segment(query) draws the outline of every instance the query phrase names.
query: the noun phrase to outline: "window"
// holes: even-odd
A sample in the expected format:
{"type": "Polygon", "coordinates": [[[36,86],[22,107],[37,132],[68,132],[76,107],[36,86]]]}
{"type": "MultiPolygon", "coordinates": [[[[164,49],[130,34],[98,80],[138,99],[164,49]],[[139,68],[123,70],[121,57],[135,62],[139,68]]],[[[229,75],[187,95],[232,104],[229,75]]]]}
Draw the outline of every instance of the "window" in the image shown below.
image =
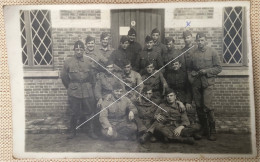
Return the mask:
{"type": "Polygon", "coordinates": [[[244,32],[245,31],[243,26],[244,26],[243,22],[244,22],[243,12],[243,8],[241,7],[225,7],[224,10],[224,21],[223,26],[224,32],[223,30],[224,35],[223,48],[223,63],[224,63],[231,66],[238,66],[245,65],[247,61],[246,60],[245,52],[243,52],[245,47],[243,45],[247,43],[243,42],[244,32]]]}
{"type": "Polygon", "coordinates": [[[46,10],[32,10],[30,11],[20,11],[21,38],[22,52],[22,60],[25,67],[52,67],[53,63],[52,45],[51,32],[51,28],[50,11],[46,10]]]}

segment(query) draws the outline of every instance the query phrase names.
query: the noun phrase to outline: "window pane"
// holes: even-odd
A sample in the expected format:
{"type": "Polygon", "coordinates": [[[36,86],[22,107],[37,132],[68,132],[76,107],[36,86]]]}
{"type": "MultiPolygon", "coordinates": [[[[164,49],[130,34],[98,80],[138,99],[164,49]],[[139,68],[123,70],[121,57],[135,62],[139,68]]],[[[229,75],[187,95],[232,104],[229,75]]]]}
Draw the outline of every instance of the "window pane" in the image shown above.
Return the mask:
{"type": "Polygon", "coordinates": [[[25,23],[24,12],[22,9],[20,12],[20,24],[21,38],[22,54],[22,59],[23,65],[28,65],[28,60],[27,45],[26,34],[25,27],[25,23]]]}

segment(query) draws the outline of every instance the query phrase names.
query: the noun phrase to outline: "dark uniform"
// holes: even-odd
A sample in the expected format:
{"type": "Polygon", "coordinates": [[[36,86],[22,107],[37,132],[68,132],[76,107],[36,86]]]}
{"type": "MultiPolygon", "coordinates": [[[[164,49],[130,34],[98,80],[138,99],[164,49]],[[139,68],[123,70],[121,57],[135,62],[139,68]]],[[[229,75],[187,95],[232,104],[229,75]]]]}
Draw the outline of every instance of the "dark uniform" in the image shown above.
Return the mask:
{"type": "Polygon", "coordinates": [[[132,111],[136,117],[137,113],[137,109],[136,108],[128,98],[124,97],[119,100],[115,103],[116,100],[117,99],[112,96],[110,100],[109,101],[105,101],[102,105],[103,108],[105,108],[112,103],[115,102],[114,104],[109,107],[101,112],[100,115],[99,119],[102,126],[102,130],[101,131],[104,136],[111,139],[125,139],[129,138],[134,135],[136,135],[137,128],[136,124],[132,121],[129,121],[128,116],[129,112],[132,111]],[[113,131],[112,137],[111,135],[110,137],[107,133],[109,127],[112,127],[113,131]]]}
{"type": "MultiPolygon", "coordinates": [[[[69,99],[70,109],[71,120],[70,123],[70,127],[73,132],[73,136],[72,137],[76,135],[76,126],[81,123],[78,123],[80,118],[82,117],[86,117],[88,118],[92,116],[94,112],[95,104],[94,94],[92,89],[93,75],[89,59],[82,55],[81,57],[77,57],[76,54],[74,56],[70,58],[65,61],[64,66],[61,72],[61,78],[63,83],[67,90],[69,99]]],[[[84,44],[80,41],[79,41],[74,44],[74,49],[78,48],[84,50],[84,44]]],[[[90,122],[89,122],[91,127],[89,131],[93,131],[93,125],[91,120],[90,122]]]]}
{"type": "MultiPolygon", "coordinates": [[[[215,126],[214,110],[212,104],[212,98],[213,86],[215,82],[215,78],[222,70],[221,64],[219,56],[215,50],[210,47],[204,46],[203,48],[199,48],[194,51],[194,54],[192,58],[191,67],[192,71],[189,75],[189,79],[192,85],[193,95],[195,102],[198,116],[203,128],[207,131],[208,136],[209,140],[211,135],[216,133],[215,126]],[[205,74],[200,74],[200,70],[205,70],[205,74]]],[[[198,33],[196,37],[198,41],[198,39],[205,37],[205,34],[201,33],[198,33]]]]}
{"type": "MultiPolygon", "coordinates": [[[[167,53],[167,49],[165,45],[159,41],[157,40],[158,41],[154,43],[154,51],[160,54],[162,58],[163,58],[166,53],[167,53]]],[[[151,37],[153,33],[158,33],[160,36],[160,31],[156,28],[152,30],[151,35],[151,37]]]]}

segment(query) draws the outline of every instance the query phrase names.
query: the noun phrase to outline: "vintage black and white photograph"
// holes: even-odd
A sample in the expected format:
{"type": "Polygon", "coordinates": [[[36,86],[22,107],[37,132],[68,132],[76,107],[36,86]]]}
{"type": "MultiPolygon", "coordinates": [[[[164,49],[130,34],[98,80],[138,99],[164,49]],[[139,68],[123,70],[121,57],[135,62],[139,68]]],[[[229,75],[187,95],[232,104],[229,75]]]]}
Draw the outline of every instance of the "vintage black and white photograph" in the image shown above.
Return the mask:
{"type": "Polygon", "coordinates": [[[51,158],[118,157],[180,157],[187,158],[204,156],[209,157],[252,157],[256,155],[255,136],[255,114],[253,90],[252,64],[250,30],[250,2],[201,2],[196,3],[118,4],[53,5],[43,6],[5,6],[4,12],[7,42],[8,62],[10,73],[13,113],[13,128],[14,157],[21,158],[51,158]]]}

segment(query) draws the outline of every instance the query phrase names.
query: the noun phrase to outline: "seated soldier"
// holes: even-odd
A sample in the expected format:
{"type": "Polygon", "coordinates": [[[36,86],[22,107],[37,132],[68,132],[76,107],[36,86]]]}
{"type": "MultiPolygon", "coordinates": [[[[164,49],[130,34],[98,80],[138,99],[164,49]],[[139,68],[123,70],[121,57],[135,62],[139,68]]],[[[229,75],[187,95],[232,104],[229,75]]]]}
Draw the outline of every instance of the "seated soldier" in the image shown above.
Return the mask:
{"type": "Polygon", "coordinates": [[[162,98],[162,97],[164,94],[166,88],[168,88],[167,82],[166,81],[162,73],[159,70],[156,74],[155,71],[154,63],[152,62],[147,61],[145,65],[145,71],[143,76],[142,74],[142,79],[144,82],[144,86],[149,86],[153,87],[153,93],[156,98],[162,98]]]}
{"type": "Polygon", "coordinates": [[[113,88],[112,94],[110,98],[102,103],[102,107],[103,109],[100,114],[99,120],[102,126],[102,130],[101,131],[104,136],[109,139],[116,140],[134,140],[136,139],[136,135],[137,127],[134,121],[134,119],[137,114],[137,109],[127,97],[123,97],[121,98],[123,91],[123,86],[119,83],[115,82],[117,83],[114,83],[112,88],[113,88]],[[109,105],[113,103],[111,106],[109,105]]]}
{"type": "MultiPolygon", "coordinates": [[[[130,88],[136,88],[134,87],[138,86],[135,90],[139,92],[140,94],[143,87],[142,78],[140,74],[132,70],[132,68],[131,64],[129,60],[125,60],[122,62],[123,66],[123,70],[122,77],[123,81],[128,85],[125,85],[125,89],[128,91],[132,89],[130,88]]],[[[132,102],[136,101],[139,96],[135,91],[131,91],[127,96],[132,102]]]]}
{"type": "Polygon", "coordinates": [[[166,102],[161,104],[159,106],[165,110],[158,108],[155,113],[154,117],[156,120],[153,124],[149,129],[147,133],[144,134],[141,141],[140,142],[144,143],[147,139],[149,137],[153,134],[152,133],[156,134],[157,133],[161,135],[166,142],[178,142],[190,144],[194,144],[194,140],[192,136],[200,129],[191,128],[189,127],[190,123],[188,118],[186,112],[180,112],[179,110],[175,92],[171,89],[167,89],[166,93],[166,102]],[[163,111],[166,110],[167,112],[163,111]]]}
{"type": "MultiPolygon", "coordinates": [[[[97,74],[97,80],[95,85],[94,94],[97,101],[97,107],[100,108],[103,101],[107,98],[109,98],[108,95],[111,94],[112,90],[113,90],[112,85],[113,83],[117,82],[122,84],[123,85],[117,78],[107,71],[105,69],[104,72],[100,72],[98,76],[97,74]]],[[[110,71],[114,74],[120,78],[120,75],[115,72],[114,70],[114,66],[113,62],[109,60],[106,64],[106,69],[110,71]]]]}
{"type": "MultiPolygon", "coordinates": [[[[137,124],[138,132],[139,136],[141,136],[150,128],[152,124],[155,120],[154,118],[154,114],[157,109],[157,106],[154,104],[152,102],[159,104],[159,100],[153,97],[152,87],[148,86],[145,86],[142,91],[142,95],[145,97],[140,97],[142,98],[138,101],[137,101],[135,105],[136,105],[138,112],[138,117],[135,118],[137,124]],[[149,101],[153,101],[151,102],[149,101]]],[[[151,142],[155,142],[156,140],[156,138],[152,136],[150,139],[151,142]]]]}
{"type": "Polygon", "coordinates": [[[154,43],[152,37],[150,36],[146,36],[145,41],[146,45],[144,49],[140,54],[137,59],[136,68],[137,68],[139,73],[142,74],[146,66],[145,66],[147,61],[152,62],[154,64],[154,68],[158,70],[160,68],[163,66],[163,62],[161,54],[158,50],[156,51],[153,47],[154,43]]]}

